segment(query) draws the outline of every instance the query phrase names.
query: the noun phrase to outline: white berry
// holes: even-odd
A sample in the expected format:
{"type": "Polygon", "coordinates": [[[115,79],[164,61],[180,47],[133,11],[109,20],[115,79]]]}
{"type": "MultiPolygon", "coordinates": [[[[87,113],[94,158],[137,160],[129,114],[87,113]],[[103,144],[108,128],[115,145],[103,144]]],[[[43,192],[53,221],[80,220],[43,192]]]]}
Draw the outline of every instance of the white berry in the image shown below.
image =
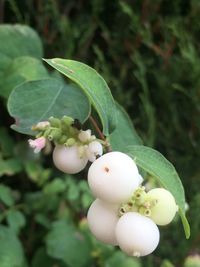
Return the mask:
{"type": "Polygon", "coordinates": [[[73,174],[77,173],[84,169],[88,161],[86,157],[80,157],[79,150],[78,146],[74,145],[69,147],[67,147],[63,145],[58,145],[54,148],[53,155],[53,161],[56,167],[64,173],[73,174]]]}
{"type": "Polygon", "coordinates": [[[117,215],[118,210],[118,206],[106,203],[98,199],[96,199],[89,208],[87,216],[88,224],[90,229],[93,234],[98,240],[107,244],[116,245],[117,243],[115,235],[115,228],[119,218],[117,215]]]}
{"type": "Polygon", "coordinates": [[[167,190],[163,188],[156,188],[151,190],[147,193],[147,198],[149,198],[156,201],[154,202],[156,203],[151,209],[151,215],[150,217],[156,224],[161,225],[166,225],[170,223],[173,219],[175,215],[178,210],[178,206],[177,206],[174,198],[172,194],[167,190]]]}
{"type": "Polygon", "coordinates": [[[94,196],[105,201],[112,203],[124,203],[128,201],[133,194],[134,191],[136,190],[140,183],[140,180],[137,167],[133,160],[127,155],[123,153],[119,152],[112,152],[105,154],[99,158],[95,161],[93,163],[90,167],[88,173],[88,180],[89,186],[94,196]]]}
{"type": "Polygon", "coordinates": [[[138,213],[134,212],[128,212],[120,218],[116,226],[116,237],[119,247],[126,253],[130,256],[144,256],[149,254],[153,252],[156,248],[159,242],[159,238],[160,236],[158,228],[156,224],[150,219],[138,213]]]}

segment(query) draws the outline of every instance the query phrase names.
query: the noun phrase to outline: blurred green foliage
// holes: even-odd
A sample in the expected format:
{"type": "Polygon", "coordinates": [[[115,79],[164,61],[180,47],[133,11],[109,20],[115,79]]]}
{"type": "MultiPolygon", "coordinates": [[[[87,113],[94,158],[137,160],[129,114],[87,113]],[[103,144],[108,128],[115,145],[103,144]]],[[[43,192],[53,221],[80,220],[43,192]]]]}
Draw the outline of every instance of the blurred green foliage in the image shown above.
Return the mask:
{"type": "Polygon", "coordinates": [[[188,215],[191,226],[191,239],[186,241],[178,219],[171,225],[162,229],[160,246],[154,254],[138,261],[127,257],[116,249],[101,244],[92,238],[87,228],[84,217],[91,200],[87,185],[83,178],[86,174],[75,178],[63,176],[51,166],[51,159],[47,156],[35,156],[28,147],[25,138],[9,129],[13,122],[6,112],[6,95],[1,94],[0,129],[0,206],[0,267],[49,267],[84,266],[129,267],[184,266],[188,266],[187,255],[200,253],[200,217],[199,213],[200,197],[200,59],[200,19],[200,2],[196,0],[176,0],[172,1],[160,0],[111,1],[101,0],[86,1],[82,0],[75,1],[31,0],[27,1],[13,0],[1,0],[0,5],[0,23],[21,23],[30,25],[40,34],[44,47],[45,58],[61,57],[79,60],[93,66],[107,81],[115,98],[129,113],[138,132],[146,145],[154,147],[163,153],[176,167],[183,181],[189,206],[188,215]],[[70,239],[65,239],[63,235],[70,235],[70,239]]]}

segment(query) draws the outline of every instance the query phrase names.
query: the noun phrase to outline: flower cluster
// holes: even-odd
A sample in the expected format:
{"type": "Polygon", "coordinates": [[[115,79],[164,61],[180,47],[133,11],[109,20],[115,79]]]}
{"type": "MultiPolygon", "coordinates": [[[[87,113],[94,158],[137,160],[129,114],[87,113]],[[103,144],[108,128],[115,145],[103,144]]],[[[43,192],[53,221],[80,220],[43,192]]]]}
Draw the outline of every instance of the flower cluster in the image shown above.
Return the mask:
{"type": "Polygon", "coordinates": [[[72,118],[65,116],[60,120],[52,117],[48,121],[44,121],[37,123],[31,130],[39,132],[34,140],[30,139],[28,140],[30,147],[34,148],[34,152],[37,153],[41,151],[46,145],[48,140],[54,142],[55,146],[53,153],[53,160],[56,167],[63,172],[72,174],[77,173],[84,169],[88,161],[92,162],[96,160],[97,157],[103,155],[103,147],[100,140],[97,139],[95,135],[92,134],[90,129],[86,130],[80,130],[76,127],[72,118]]]}

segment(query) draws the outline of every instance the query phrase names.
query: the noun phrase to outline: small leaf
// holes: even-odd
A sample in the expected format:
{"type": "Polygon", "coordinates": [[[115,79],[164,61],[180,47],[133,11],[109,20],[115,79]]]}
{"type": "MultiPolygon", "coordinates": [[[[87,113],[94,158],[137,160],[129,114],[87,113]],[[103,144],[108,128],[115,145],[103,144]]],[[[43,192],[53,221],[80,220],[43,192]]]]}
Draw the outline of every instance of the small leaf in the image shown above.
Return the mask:
{"type": "Polygon", "coordinates": [[[12,206],[14,204],[14,200],[11,189],[8,187],[2,184],[0,184],[0,199],[4,204],[8,206],[12,206]]]}
{"type": "Polygon", "coordinates": [[[5,69],[4,74],[0,82],[0,95],[7,98],[14,87],[26,81],[44,79],[44,78],[48,78],[49,75],[47,71],[43,65],[41,61],[35,58],[27,56],[22,56],[24,57],[19,57],[14,59],[9,66],[5,69]]]}
{"type": "Polygon", "coordinates": [[[79,85],[87,96],[98,113],[100,118],[103,125],[103,133],[107,136],[115,129],[116,125],[115,103],[109,88],[104,79],[92,68],[87,65],[77,61],[60,59],[58,57],[53,59],[44,59],[47,63],[60,72],[79,85]]]}
{"type": "Polygon", "coordinates": [[[12,176],[13,175],[16,173],[20,172],[22,170],[22,166],[20,161],[19,160],[15,158],[11,158],[11,159],[4,160],[0,159],[0,177],[4,175],[12,176]]]}
{"type": "Polygon", "coordinates": [[[174,167],[162,154],[155,150],[151,148],[144,146],[128,146],[128,153],[134,160],[136,164],[157,179],[163,187],[170,191],[174,197],[179,208],[179,213],[180,213],[185,232],[186,238],[189,238],[190,234],[190,230],[189,225],[185,216],[185,198],[184,189],[180,179],[174,167]]]}
{"type": "Polygon", "coordinates": [[[20,242],[15,234],[12,230],[7,227],[0,225],[0,266],[3,267],[20,267],[24,266],[25,262],[24,261],[24,256],[22,246],[20,242]]]}
{"type": "Polygon", "coordinates": [[[24,227],[26,222],[25,217],[20,211],[15,210],[11,210],[8,212],[7,219],[6,217],[7,222],[10,227],[10,229],[11,229],[16,233],[18,233],[22,227],[24,227]]]}
{"type": "Polygon", "coordinates": [[[33,134],[31,127],[41,121],[47,120],[50,116],[59,117],[59,118],[65,115],[73,117],[79,119],[82,123],[88,118],[90,111],[90,105],[86,97],[79,88],[71,85],[67,85],[60,81],[53,79],[45,79],[41,80],[33,81],[26,82],[18,86],[14,89],[10,95],[8,102],[8,108],[10,115],[14,117],[17,121],[16,125],[12,125],[13,129],[19,132],[27,134],[33,134]]]}
{"type": "Polygon", "coordinates": [[[126,149],[128,145],[141,145],[142,141],[136,132],[136,131],[130,118],[126,112],[120,105],[116,103],[116,108],[117,124],[116,128],[113,133],[109,136],[111,145],[112,146],[112,150],[117,151],[126,152],[126,149]]]}
{"type": "Polygon", "coordinates": [[[53,224],[52,230],[48,234],[46,238],[46,242],[47,250],[48,255],[56,259],[60,259],[70,267],[80,267],[89,266],[88,264],[91,258],[89,245],[86,241],[84,236],[79,232],[77,230],[74,226],[64,221],[58,221],[53,224]]]}

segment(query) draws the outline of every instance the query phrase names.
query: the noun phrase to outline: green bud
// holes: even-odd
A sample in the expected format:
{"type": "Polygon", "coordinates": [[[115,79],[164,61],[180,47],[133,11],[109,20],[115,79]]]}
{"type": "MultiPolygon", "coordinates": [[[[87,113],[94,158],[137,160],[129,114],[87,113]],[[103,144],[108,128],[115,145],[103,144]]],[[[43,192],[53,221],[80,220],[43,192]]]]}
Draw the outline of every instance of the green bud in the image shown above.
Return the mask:
{"type": "Polygon", "coordinates": [[[145,191],[144,187],[141,187],[139,188],[135,191],[132,199],[136,204],[137,205],[143,205],[141,204],[145,203],[147,193],[145,191]]]}
{"type": "Polygon", "coordinates": [[[53,131],[52,129],[48,136],[48,138],[50,141],[54,140],[55,141],[59,140],[59,139],[61,136],[61,130],[57,129],[53,129],[53,131]]]}
{"type": "Polygon", "coordinates": [[[68,116],[63,116],[61,120],[61,122],[67,126],[71,126],[73,124],[74,120],[74,119],[68,116]]]}
{"type": "Polygon", "coordinates": [[[56,141],[60,144],[63,144],[67,142],[68,138],[67,135],[63,135],[56,141]]]}
{"type": "Polygon", "coordinates": [[[151,210],[149,208],[141,207],[139,209],[139,213],[145,216],[150,217],[151,215],[151,210]]]}
{"type": "Polygon", "coordinates": [[[61,122],[58,118],[50,117],[48,121],[49,121],[51,126],[53,127],[60,128],[61,124],[61,122]]]}
{"type": "Polygon", "coordinates": [[[66,146],[74,146],[72,145],[76,144],[76,140],[73,138],[69,138],[65,143],[66,146]]]}
{"type": "Polygon", "coordinates": [[[47,129],[47,131],[46,129],[43,135],[44,137],[48,137],[52,130],[51,129],[47,129]]]}

